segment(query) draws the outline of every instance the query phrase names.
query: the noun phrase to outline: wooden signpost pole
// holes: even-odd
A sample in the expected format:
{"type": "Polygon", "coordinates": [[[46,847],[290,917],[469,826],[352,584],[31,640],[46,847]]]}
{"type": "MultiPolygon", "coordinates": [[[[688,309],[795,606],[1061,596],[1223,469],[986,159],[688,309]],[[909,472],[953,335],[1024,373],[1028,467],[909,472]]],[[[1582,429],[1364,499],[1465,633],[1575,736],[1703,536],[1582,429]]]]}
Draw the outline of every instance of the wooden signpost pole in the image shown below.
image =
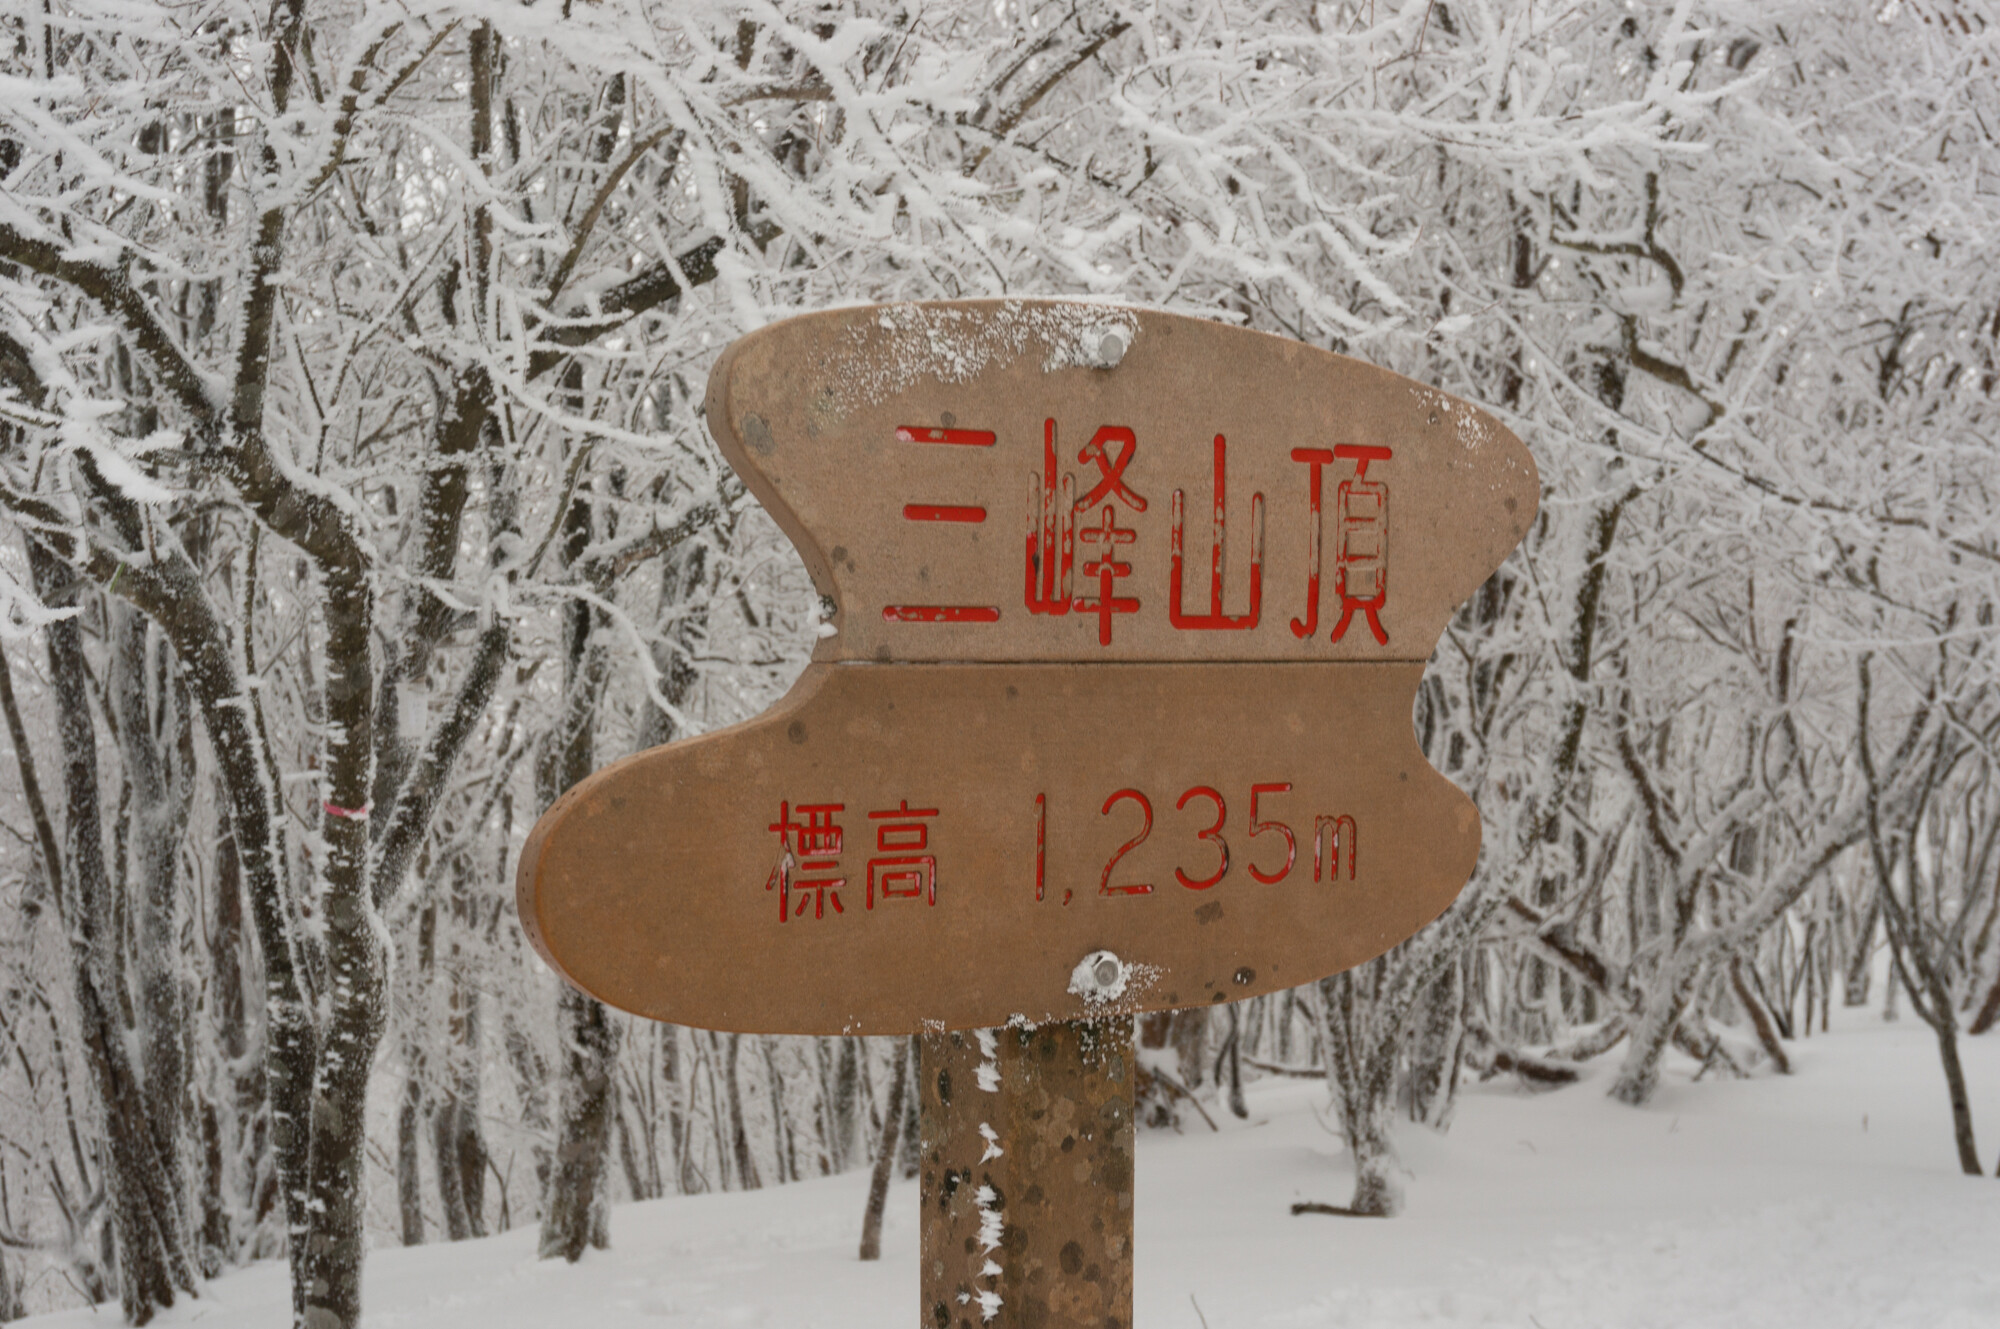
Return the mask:
{"type": "Polygon", "coordinates": [[[1005,1314],[1005,1324],[1051,1329],[1122,1329],[1132,1324],[1135,1052],[1131,1016],[924,1035],[921,1046],[921,1323],[929,1329],[979,1329],[1005,1314]]]}
{"type": "Polygon", "coordinates": [[[1410,718],[1425,664],[1453,610],[1497,567],[1534,521],[1538,477],[1522,443],[1479,408],[1387,371],[1274,337],[1177,315],[1042,300],[846,308],[792,319],[738,340],[713,368],[704,413],[723,454],[798,549],[831,616],[807,669],[784,699],[750,722],[640,754],[591,775],[550,807],[525,844],[516,885],[524,928],[547,961],[577,987],[632,1013],[691,1026],[759,1033],[921,1035],[922,1311],[928,1329],[1123,1329],[1132,1317],[1134,1015],[1274,993],[1365,962],[1406,938],[1449,906],[1477,861],[1480,822],[1471,801],[1424,760],[1410,718]]]}

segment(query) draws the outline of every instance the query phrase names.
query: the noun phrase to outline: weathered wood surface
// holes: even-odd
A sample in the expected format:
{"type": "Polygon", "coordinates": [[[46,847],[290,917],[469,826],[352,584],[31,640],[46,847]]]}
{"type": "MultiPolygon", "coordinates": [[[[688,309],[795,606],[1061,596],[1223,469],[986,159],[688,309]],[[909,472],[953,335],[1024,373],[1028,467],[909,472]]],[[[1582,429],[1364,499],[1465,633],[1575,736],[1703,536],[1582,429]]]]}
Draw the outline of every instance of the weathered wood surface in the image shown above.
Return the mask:
{"type": "Polygon", "coordinates": [[[1130,1017],[924,1036],[920,1056],[921,1214],[920,1325],[929,1329],[1128,1329],[1132,1322],[1135,1057],[1130,1017]]]}
{"type": "Polygon", "coordinates": [[[819,642],[816,660],[1426,660],[1454,608],[1485,580],[1527,531],[1536,511],[1539,479],[1525,446],[1484,410],[1395,373],[1286,339],[1179,315],[1050,302],[985,301],[836,310],[784,321],[735,342],[711,372],[705,417],[723,452],[797,545],[820,590],[837,604],[836,634],[819,642]],[[1085,571],[1106,550],[1117,560],[1105,613],[1103,575],[1085,571]],[[1107,338],[1119,350],[1113,368],[1093,367],[1107,338]],[[1174,597],[1176,526],[1180,527],[1180,595],[1174,597]]]}
{"type": "Polygon", "coordinates": [[[798,545],[837,626],[788,697],[751,723],[634,757],[584,780],[546,813],[524,849],[517,885],[521,915],[545,958],[578,985],[625,1010],[691,1025],[758,1032],[903,1033],[1127,1013],[1257,995],[1357,965],[1408,936],[1448,905],[1476,862],[1479,824],[1471,802],[1425,763],[1410,728],[1415,687],[1443,624],[1534,520],[1535,467],[1518,440],[1477,408],[1385,371],[1292,342],[1181,316],[1038,301],[834,310],[774,325],[731,346],[711,375],[707,419],[725,453],[798,545]],[[1071,990],[1074,965],[1098,948],[1121,956],[1128,979],[1115,991],[1071,990]]]}
{"type": "Polygon", "coordinates": [[[617,1007],[694,1027],[806,1033],[910,1033],[1213,1003],[1291,987],[1378,955],[1443,910],[1469,874],[1479,847],[1478,815],[1468,798],[1424,761],[1408,720],[1421,665],[1214,665],[815,667],[783,704],[749,725],[636,756],[594,775],[544,816],[526,853],[537,869],[536,909],[524,912],[542,948],[572,980],[617,1007]],[[1072,991],[1074,966],[1102,947],[1133,967],[1118,992],[1072,991]],[[821,825],[780,845],[780,810],[795,825],[821,825]]]}

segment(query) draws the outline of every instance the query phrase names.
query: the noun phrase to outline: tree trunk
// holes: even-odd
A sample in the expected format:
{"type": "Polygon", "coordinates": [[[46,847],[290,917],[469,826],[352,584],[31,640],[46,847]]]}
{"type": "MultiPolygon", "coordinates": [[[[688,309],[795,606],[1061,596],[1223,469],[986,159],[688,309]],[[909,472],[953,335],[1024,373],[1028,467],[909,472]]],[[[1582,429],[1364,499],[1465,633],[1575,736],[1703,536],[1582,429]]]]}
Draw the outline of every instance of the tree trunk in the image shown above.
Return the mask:
{"type": "Polygon", "coordinates": [[[1641,1017],[1631,1030],[1627,1053],[1609,1091],[1609,1096],[1630,1106],[1643,1106],[1657,1089],[1664,1055],[1697,991],[1702,970],[1700,960],[1686,947],[1662,959],[1660,972],[1648,988],[1641,1017]]]}
{"type": "Polygon", "coordinates": [[[898,1152],[898,1170],[903,1179],[910,1180],[918,1177],[921,1167],[922,1135],[920,1117],[920,1098],[916,1078],[920,1072],[921,1049],[917,1042],[917,1036],[911,1036],[912,1060],[906,1079],[902,1128],[900,1133],[898,1152]]]}
{"type": "Polygon", "coordinates": [[[693,1079],[691,1071],[684,1079],[680,1026],[662,1024],[656,1027],[662,1050],[662,1075],[667,1091],[667,1118],[670,1152],[676,1178],[676,1193],[686,1195],[694,1192],[691,1152],[693,1079]]]}
{"type": "MultiPolygon", "coordinates": [[[[116,1246],[121,1305],[133,1325],[147,1323],[157,1309],[174,1304],[176,1287],[192,1290],[195,1274],[183,1240],[179,1200],[158,1149],[137,1067],[133,1066],[118,1009],[123,980],[117,969],[118,947],[109,927],[113,900],[104,857],[95,725],[87,692],[89,676],[79,619],[73,615],[47,625],[45,632],[63,763],[65,859],[58,909],[70,939],[71,974],[87,1063],[98,1094],[106,1145],[104,1169],[116,1246]]],[[[43,603],[60,608],[73,600],[71,569],[39,544],[30,542],[30,565],[43,603]]]]}
{"type": "Polygon", "coordinates": [[[1783,1047],[1777,1022],[1758,993],[1754,991],[1745,976],[1741,957],[1736,957],[1731,960],[1730,973],[1733,991],[1751,1022],[1761,1045],[1779,1073],[1788,1075],[1792,1072],[1789,1059],[1783,1047]]]}
{"type": "Polygon", "coordinates": [[[858,1038],[848,1037],[840,1040],[834,1084],[833,1116],[836,1142],[834,1167],[838,1170],[845,1170],[855,1152],[856,1112],[861,1100],[860,1055],[863,1045],[858,1038]]]}
{"type": "Polygon", "coordinates": [[[1204,1078],[1203,1056],[1209,1012],[1207,1008],[1187,1008],[1139,1016],[1136,1021],[1136,1038],[1141,1049],[1174,1051],[1175,1073],[1163,1073],[1163,1067],[1142,1068],[1137,1081],[1137,1109],[1141,1123],[1153,1128],[1181,1128],[1180,1104],[1185,1096],[1189,1102],[1204,1078]]]}
{"type": "Polygon", "coordinates": [[[728,1103],[731,1146],[739,1189],[749,1190],[761,1188],[761,1179],[750,1147],[740,1084],[739,1065],[742,1034],[730,1033],[727,1037],[725,1076],[728,1103]]]}
{"type": "Polygon", "coordinates": [[[489,1156],[481,1123],[482,1099],[480,1091],[479,1037],[481,1008],[478,991],[467,987],[467,1045],[454,1051],[451,1068],[454,1073],[452,1102],[454,1159],[471,1236],[477,1238],[488,1235],[485,1213],[489,1156]]]}
{"type": "Polygon", "coordinates": [[[833,1104],[833,1060],[830,1040],[825,1037],[813,1037],[812,1042],[816,1087],[816,1125],[819,1137],[818,1170],[822,1176],[838,1170],[833,1104]]]}
{"type": "MultiPolygon", "coordinates": [[[[142,608],[172,640],[227,792],[233,856],[256,935],[264,979],[263,1072],[274,1190],[284,1203],[287,1234],[307,1233],[316,1219],[311,1190],[312,1098],[320,1035],[305,988],[306,949],[293,925],[284,830],[275,797],[276,774],[258,692],[244,680],[247,663],[184,551],[170,541],[155,540],[155,556],[147,565],[108,567],[93,553],[91,574],[106,582],[123,581],[120,593],[142,608]]],[[[305,1242],[289,1239],[295,1318],[303,1318],[308,1275],[305,1242]]],[[[329,762],[330,788],[360,800],[352,771],[353,752],[329,762]]],[[[257,540],[254,533],[244,552],[242,583],[246,618],[255,596],[257,540]]],[[[70,573],[58,567],[49,577],[66,585],[70,573]]],[[[344,627],[340,639],[351,644],[356,633],[344,627]]],[[[343,671],[340,686],[351,689],[355,682],[343,671]]],[[[334,627],[339,618],[330,607],[326,622],[334,627]]],[[[135,516],[131,543],[141,542],[135,516]]],[[[365,714],[359,732],[365,741],[368,730],[365,714]]],[[[39,544],[40,557],[55,561],[39,544]]],[[[95,858],[101,875],[101,847],[95,858]]]]}
{"type": "MultiPolygon", "coordinates": [[[[563,1042],[555,1159],[550,1175],[539,1246],[542,1259],[557,1256],[574,1263],[604,1228],[595,1214],[610,1151],[615,1067],[621,1030],[609,1011],[597,1001],[565,985],[558,1002],[557,1023],[563,1042]]],[[[543,808],[593,771],[595,718],[609,668],[609,650],[594,641],[597,612],[583,603],[570,603],[563,612],[564,697],[562,709],[537,768],[537,792],[543,808]]],[[[564,563],[572,566],[584,550],[592,529],[590,506],[580,494],[563,513],[561,553],[564,563]]]]}
{"type": "Polygon", "coordinates": [[[551,1153],[544,1142],[551,1134],[548,1085],[550,1077],[547,1064],[527,1032],[510,1013],[503,1020],[503,1043],[514,1079],[522,1126],[529,1133],[538,1195],[547,1195],[551,1171],[551,1153]]]}
{"type": "Polygon", "coordinates": [[[188,1248],[185,1128],[189,1113],[188,1037],[180,921],[178,861],[181,841],[192,802],[193,737],[185,690],[169,653],[145,617],[121,602],[111,605],[113,629],[108,683],[131,805],[128,884],[134,893],[135,943],[132,956],[136,1022],[147,1113],[164,1182],[175,1205],[173,1248],[188,1248]]]}
{"type": "Polygon", "coordinates": [[[1355,1173],[1354,1192],[1346,1211],[1357,1216],[1390,1217],[1402,1208],[1399,1166],[1391,1135],[1394,1113],[1396,1040],[1380,1037],[1376,1026],[1382,994],[1373,990],[1388,962],[1382,959],[1321,981],[1320,990],[1326,1009],[1326,1041],[1328,1074],[1355,1173]]]}
{"type": "Polygon", "coordinates": [[[1872,961],[1874,950],[1874,937],[1881,908],[1880,903],[1871,892],[1868,906],[1862,917],[1848,954],[1843,987],[1843,1002],[1848,1008],[1866,1006],[1869,1000],[1872,961]]]}
{"type": "Polygon", "coordinates": [[[1354,1191],[1348,1207],[1352,1215],[1360,1217],[1391,1217],[1399,1213],[1404,1203],[1398,1161],[1390,1139],[1387,1115],[1384,1111],[1380,1123],[1357,1131],[1350,1128],[1348,1135],[1349,1152],[1355,1169],[1354,1191]]]}
{"type": "Polygon", "coordinates": [[[1975,1036],[1984,1034],[1994,1027],[1996,1021],[2000,1021],[2000,973],[1996,973],[1995,977],[1968,1028],[1968,1033],[1975,1036]]]}
{"type": "Polygon", "coordinates": [[[26,1311],[22,1298],[22,1282],[17,1272],[17,1264],[10,1254],[0,1248],[0,1324],[8,1323],[25,1317],[26,1311]]]}
{"type": "Polygon", "coordinates": [[[431,1139],[447,1239],[454,1242],[470,1239],[474,1234],[469,1199],[465,1193],[456,1103],[448,1094],[432,1106],[431,1139]]]}
{"type": "Polygon", "coordinates": [[[729,1147],[726,1136],[728,1118],[723,1108],[724,1096],[718,1084],[717,1068],[723,1057],[721,1050],[722,1035],[710,1029],[701,1053],[702,1073],[709,1093],[709,1122],[717,1173],[717,1189],[728,1190],[732,1184],[729,1147]]]}
{"type": "Polygon", "coordinates": [[[1954,1021],[1945,1018],[1934,1026],[1953,1116],[1954,1138],[1962,1171],[1969,1176],[1982,1177],[1983,1170],[1977,1155],[1969,1098],[1958,1047],[1957,1029],[1954,1021]]]}
{"type": "Polygon", "coordinates": [[[446,1035],[433,1108],[433,1144],[449,1239],[455,1241],[487,1235],[484,1214],[487,1153],[480,1123],[481,997],[476,985],[468,981],[460,940],[471,919],[469,867],[462,855],[452,869],[454,892],[443,949],[447,958],[441,967],[443,981],[448,985],[446,1035]]]}
{"type": "MultiPolygon", "coordinates": [[[[431,1107],[433,1134],[438,1122],[425,1082],[432,1077],[426,1045],[436,1021],[427,1018],[435,972],[439,910],[435,902],[427,900],[418,912],[416,954],[404,977],[402,1001],[409,1011],[424,1013],[408,1020],[403,1033],[404,1089],[398,1115],[397,1181],[403,1242],[405,1246],[423,1242],[422,1142],[427,1106],[431,1107]]],[[[461,1240],[462,1214],[455,1214],[453,1180],[440,1157],[438,1172],[441,1206],[447,1237],[461,1240]]]]}
{"type": "Polygon", "coordinates": [[[1241,1047],[1243,1019],[1238,1004],[1232,1003],[1228,1008],[1228,1032],[1225,1046],[1218,1058],[1217,1079],[1227,1085],[1229,1107],[1233,1115],[1240,1119],[1247,1119],[1248,1113],[1241,1073],[1241,1047]]]}
{"type": "Polygon", "coordinates": [[[559,999],[559,1024],[565,1032],[558,1146],[551,1171],[539,1242],[539,1257],[578,1261],[593,1237],[593,1208],[603,1184],[609,1146],[618,1030],[611,1011],[593,998],[565,985],[559,999]]]}
{"type": "Polygon", "coordinates": [[[326,976],[325,1019],[312,1086],[308,1220],[305,1226],[303,1329],[360,1329],[364,1231],[368,1081],[384,1025],[388,958],[383,925],[368,878],[369,836],[363,811],[369,802],[372,759],[372,599],[366,573],[356,566],[323,568],[326,678],[325,800],[321,827],[325,858],[320,877],[326,976]]]}
{"type": "Polygon", "coordinates": [[[630,1198],[636,1201],[654,1198],[639,1165],[637,1152],[633,1143],[633,1133],[622,1108],[613,1114],[614,1133],[617,1141],[620,1164],[626,1178],[630,1198]]]}
{"type": "Polygon", "coordinates": [[[267,1139],[254,1125],[263,1105],[263,1081],[259,1059],[253,1056],[247,1005],[242,889],[226,790],[216,781],[216,846],[212,908],[208,923],[208,1022],[215,1055],[202,1095],[202,1193],[201,1264],[211,1276],[239,1258],[239,1249],[251,1232],[236,1227],[238,1213],[256,1221],[259,1165],[267,1162],[259,1145],[267,1139]]]}
{"type": "Polygon", "coordinates": [[[760,1035],[758,1041],[767,1078],[767,1085],[773,1120],[773,1144],[776,1174],[780,1184],[798,1179],[795,1147],[792,1128],[784,1108],[784,1082],[779,1070],[775,1053],[773,1035],[760,1035]]]}
{"type": "Polygon", "coordinates": [[[881,1231],[889,1184],[903,1127],[906,1087],[910,1074],[912,1039],[899,1039],[889,1098],[883,1114],[883,1128],[873,1167],[859,1250],[859,1259],[866,1261],[879,1260],[881,1252],[881,1231]]]}
{"type": "Polygon", "coordinates": [[[406,1246],[421,1245],[424,1240],[424,1230],[420,1157],[420,1123],[423,1092],[413,1063],[407,1070],[398,1109],[397,1124],[396,1174],[401,1241],[406,1246]]]}
{"type": "MultiPolygon", "coordinates": [[[[1419,1015],[1409,1077],[1409,1111],[1412,1120],[1424,1122],[1443,1130],[1448,1125],[1454,1105],[1464,1030],[1463,1011],[1465,1000],[1464,961],[1449,966],[1427,996],[1419,1015]]],[[[1550,971],[1567,980],[1567,971],[1550,971]]]]}

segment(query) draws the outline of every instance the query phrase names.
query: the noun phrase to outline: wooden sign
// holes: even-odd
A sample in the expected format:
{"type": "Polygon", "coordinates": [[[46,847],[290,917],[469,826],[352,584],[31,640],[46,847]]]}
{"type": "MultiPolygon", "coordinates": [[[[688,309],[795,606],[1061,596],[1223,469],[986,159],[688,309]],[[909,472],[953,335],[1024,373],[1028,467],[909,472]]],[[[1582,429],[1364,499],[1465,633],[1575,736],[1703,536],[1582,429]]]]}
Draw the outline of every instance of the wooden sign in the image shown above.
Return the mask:
{"type": "Polygon", "coordinates": [[[1453,900],[1477,858],[1479,822],[1471,801],[1427,764],[1412,734],[1412,705],[1423,667],[1452,611],[1498,566],[1535,518],[1538,476],[1520,440],[1476,407],[1391,373],[1300,344],[1188,317],[1094,305],[988,301],[851,308],[791,319],[741,339],[715,365],[705,411],[720,448],[794,542],[835,614],[812,662],[787,698],[754,721],[614,763],[569,791],[534,828],[518,870],[519,912],[543,956],[573,982],[618,1008],[679,1024],[751,1032],[879,1034],[1033,1024],[1231,1000],[1300,984],[1365,961],[1408,937],[1453,900]]]}

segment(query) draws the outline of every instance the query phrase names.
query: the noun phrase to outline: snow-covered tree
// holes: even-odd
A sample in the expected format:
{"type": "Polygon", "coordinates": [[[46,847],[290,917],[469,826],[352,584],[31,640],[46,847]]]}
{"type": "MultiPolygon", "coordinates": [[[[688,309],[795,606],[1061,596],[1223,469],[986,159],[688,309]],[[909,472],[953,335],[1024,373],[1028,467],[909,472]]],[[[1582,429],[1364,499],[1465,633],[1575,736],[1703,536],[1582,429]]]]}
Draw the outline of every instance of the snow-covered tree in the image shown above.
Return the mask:
{"type": "Polygon", "coordinates": [[[285,1248],[301,1326],[355,1325],[369,1225],[412,1241],[540,1219],[546,1252],[572,1258],[600,1235],[607,1196],[770,1182],[866,1162],[888,1126],[893,1049],[644,1029],[566,994],[526,954],[509,920],[511,851],[545,802],[603,759],[757,712],[804,658],[817,608],[798,565],[710,448],[698,411],[705,370],[730,339],[781,315],[845,301],[1081,294],[1198,312],[1352,353],[1490,405],[1536,450],[1549,491],[1541,525],[1449,630],[1414,717],[1433,760],[1479,799],[1488,846],[1473,886],[1437,926],[1365,969],[1238,1015],[1162,1026],[1201,1095],[1207,1059],[1327,1072],[1357,1169],[1355,1211],[1395,1208],[1394,1109],[1442,1125],[1461,1070],[1542,1078],[1626,1041],[1616,1094],[1644,1102],[1674,1046],[1725,1072],[1771,1057],[1885,937],[1919,1007],[1974,1027],[2000,1010],[1989,740],[1996,339],[1994,33],[1974,6],[1939,0],[1842,11],[1740,0],[1534,5],[1525,0],[1029,0],[927,6],[906,0],[568,0],[176,6],[58,0],[0,10],[0,504],[17,551],[0,555],[1,696],[14,751],[0,889],[20,906],[0,946],[8,1083],[0,1242],[41,1252],[140,1322],[222,1264],[285,1248]],[[392,1123],[395,1209],[369,1211],[370,1121],[392,1123]]]}

